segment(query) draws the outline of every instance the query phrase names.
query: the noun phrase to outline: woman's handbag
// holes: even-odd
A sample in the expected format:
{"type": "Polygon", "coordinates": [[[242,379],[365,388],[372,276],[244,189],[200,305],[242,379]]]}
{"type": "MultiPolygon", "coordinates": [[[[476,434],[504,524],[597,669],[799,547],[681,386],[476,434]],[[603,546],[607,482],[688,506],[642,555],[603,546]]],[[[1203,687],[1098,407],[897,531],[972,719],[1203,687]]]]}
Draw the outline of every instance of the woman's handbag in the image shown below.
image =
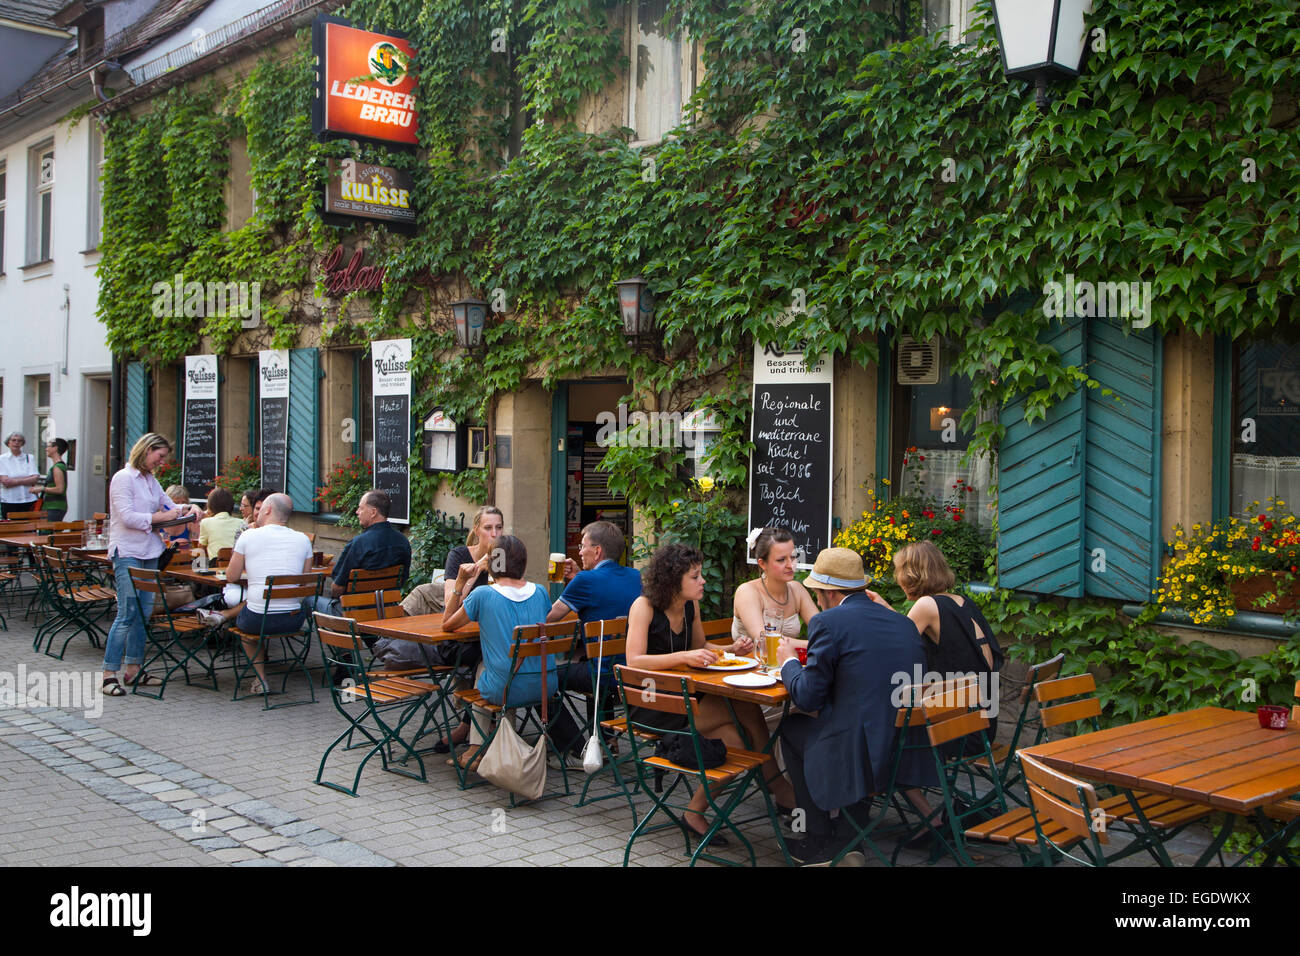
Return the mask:
{"type": "MultiPolygon", "coordinates": [[[[528,800],[540,799],[546,788],[548,738],[544,733],[531,748],[514,729],[512,720],[503,713],[500,724],[478,767],[479,775],[500,787],[528,800]]],[[[541,672],[541,707],[543,728],[549,723],[548,709],[547,662],[543,653],[541,672]]],[[[546,624],[539,624],[539,641],[546,642],[546,624]]]]}
{"type": "MultiPolygon", "coordinates": [[[[603,767],[603,756],[599,736],[600,730],[599,726],[594,726],[592,734],[589,738],[583,752],[583,769],[589,775],[596,773],[603,767]]],[[[603,652],[604,620],[601,620],[598,644],[598,658],[596,663],[595,702],[595,715],[599,717],[601,671],[603,667],[603,652]]]]}

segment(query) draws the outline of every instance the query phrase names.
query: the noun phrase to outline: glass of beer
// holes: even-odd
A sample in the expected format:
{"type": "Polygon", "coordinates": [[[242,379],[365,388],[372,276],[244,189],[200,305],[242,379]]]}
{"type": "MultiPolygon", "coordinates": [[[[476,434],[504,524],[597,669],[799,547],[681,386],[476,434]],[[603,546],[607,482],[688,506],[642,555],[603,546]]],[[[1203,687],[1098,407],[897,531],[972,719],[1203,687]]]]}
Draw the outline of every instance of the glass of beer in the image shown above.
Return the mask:
{"type": "Polygon", "coordinates": [[[766,608],[763,615],[764,631],[762,637],[762,645],[755,649],[756,656],[769,667],[775,667],[777,663],[777,650],[782,634],[783,619],[779,610],[775,608],[766,608]]]}
{"type": "Polygon", "coordinates": [[[563,553],[550,553],[548,568],[548,580],[555,583],[563,582],[564,578],[566,555],[563,553]]]}

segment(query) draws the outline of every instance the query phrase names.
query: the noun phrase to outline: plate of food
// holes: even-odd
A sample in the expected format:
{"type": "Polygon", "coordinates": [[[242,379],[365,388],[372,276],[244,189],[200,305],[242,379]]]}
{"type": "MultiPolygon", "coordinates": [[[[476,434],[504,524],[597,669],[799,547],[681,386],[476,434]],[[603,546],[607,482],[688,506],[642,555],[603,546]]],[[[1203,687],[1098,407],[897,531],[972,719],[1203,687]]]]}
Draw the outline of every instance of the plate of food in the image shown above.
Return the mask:
{"type": "Polygon", "coordinates": [[[702,669],[713,671],[724,672],[736,672],[751,669],[758,666],[758,661],[749,657],[736,656],[728,652],[723,654],[712,664],[702,669]]]}
{"type": "Polygon", "coordinates": [[[733,686],[749,688],[760,688],[774,686],[777,682],[776,678],[769,674],[747,673],[739,673],[724,677],[723,682],[733,686]]]}

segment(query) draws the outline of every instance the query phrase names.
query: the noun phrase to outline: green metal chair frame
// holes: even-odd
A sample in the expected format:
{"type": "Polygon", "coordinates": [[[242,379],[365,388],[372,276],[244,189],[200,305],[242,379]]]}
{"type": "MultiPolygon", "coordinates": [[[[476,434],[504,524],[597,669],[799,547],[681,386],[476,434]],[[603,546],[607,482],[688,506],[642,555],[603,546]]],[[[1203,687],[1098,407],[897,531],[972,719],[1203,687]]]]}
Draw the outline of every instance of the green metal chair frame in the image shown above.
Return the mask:
{"type": "MultiPolygon", "coordinates": [[[[485,754],[508,710],[522,711],[516,728],[522,738],[535,731],[546,738],[549,750],[556,758],[564,785],[563,796],[571,795],[566,758],[550,738],[550,730],[559,712],[550,714],[549,701],[552,694],[562,698],[565,691],[558,676],[561,667],[558,663],[554,671],[547,670],[547,683],[542,701],[510,705],[495,705],[476,693],[459,692],[454,696],[471,704],[469,717],[483,739],[478,752],[480,757],[485,754]],[[485,711],[495,718],[487,729],[481,726],[476,710],[485,711]]],[[[556,638],[548,635],[548,624],[542,624],[516,626],[512,636],[511,658],[502,700],[510,700],[510,689],[523,661],[533,657],[565,655],[565,664],[571,661],[579,641],[577,628],[565,625],[569,632],[556,638]]],[[[453,760],[461,790],[469,789],[481,781],[470,781],[471,770],[462,766],[459,760],[453,760]]],[[[514,807],[518,804],[517,795],[511,793],[509,806],[514,807]]],[[[544,793],[536,802],[560,793],[544,793]]],[[[452,726],[449,719],[445,724],[448,735],[452,726]]]]}
{"type": "Polygon", "coordinates": [[[1016,791],[1016,786],[1023,783],[1023,777],[1016,756],[1022,736],[1029,727],[1036,730],[1035,743],[1041,742],[1044,731],[1037,712],[1037,700],[1034,690],[1038,683],[1057,678],[1064,664],[1066,654],[1060,653],[1054,657],[1029,666],[1019,697],[1020,706],[1016,724],[1010,740],[1005,749],[994,742],[993,749],[997,770],[1001,778],[1005,795],[1023,806],[1028,806],[1028,793],[1022,798],[1016,791]]]}
{"type": "Polygon", "coordinates": [[[78,634],[85,633],[94,648],[101,648],[107,632],[100,625],[116,604],[115,591],[96,585],[86,585],[80,574],[69,570],[66,556],[57,548],[42,546],[35,556],[40,573],[41,600],[45,608],[45,619],[37,628],[34,640],[34,650],[45,640],[45,655],[62,660],[68,645],[78,634]],[[51,654],[55,635],[69,630],[58,655],[51,654]],[[78,601],[78,593],[85,599],[78,601]]]}
{"type": "MultiPolygon", "coordinates": [[[[258,634],[251,634],[230,626],[229,631],[236,639],[234,643],[235,668],[235,686],[233,700],[241,700],[240,685],[250,674],[256,674],[254,661],[260,648],[267,647],[272,640],[277,641],[285,653],[275,659],[268,652],[264,665],[264,669],[273,664],[289,664],[281,676],[280,695],[286,691],[289,678],[297,669],[306,678],[311,700],[296,700],[270,704],[270,674],[261,692],[264,702],[264,711],[315,702],[314,682],[306,663],[307,654],[311,651],[313,619],[309,612],[305,617],[303,627],[296,631],[277,634],[266,634],[267,615],[263,615],[261,628],[258,634]],[[254,640],[254,651],[250,656],[243,648],[244,638],[254,640]],[[241,655],[245,662],[240,664],[241,655]]],[[[287,574],[270,576],[266,579],[263,594],[268,606],[271,600],[315,598],[320,594],[324,576],[319,574],[287,574]]]]}
{"type": "MultiPolygon", "coordinates": [[[[603,759],[601,770],[586,777],[577,805],[581,807],[606,800],[624,798],[629,805],[635,826],[638,817],[635,799],[636,786],[634,777],[625,772],[634,760],[631,746],[616,754],[606,734],[611,733],[621,737],[630,735],[625,712],[612,670],[610,674],[601,678],[600,685],[602,691],[609,690],[592,701],[594,719],[588,720],[585,707],[581,713],[573,711],[587,734],[598,740],[603,759]],[[613,778],[613,788],[609,793],[589,798],[588,791],[606,770],[613,778]]],[[[585,650],[593,688],[597,687],[597,673],[605,657],[621,657],[625,654],[627,617],[588,622],[584,627],[586,639],[585,650]]]]}
{"type": "MultiPolygon", "coordinates": [[[[757,865],[753,846],[739,827],[756,819],[766,819],[779,835],[776,811],[763,780],[764,765],[772,759],[771,754],[729,750],[725,764],[711,770],[698,769],[703,763],[695,718],[698,702],[691,679],[683,674],[640,670],[616,664],[615,671],[628,722],[639,790],[655,804],[635,825],[625,846],[623,865],[628,865],[633,844],[644,834],[674,828],[681,830],[692,867],[701,859],[722,865],[739,866],[744,864],[706,852],[712,838],[725,827],[740,841],[752,866],[757,865]],[[696,834],[679,815],[689,811],[686,801],[671,801],[679,786],[693,780],[703,787],[714,821],[703,836],[696,834]],[[643,735],[652,738],[689,737],[695,754],[696,768],[683,767],[657,755],[643,735]],[[687,718],[686,729],[665,731],[655,726],[635,721],[631,716],[633,705],[687,718]],[[762,796],[767,812],[735,821],[731,817],[755,788],[762,796]],[[672,783],[660,791],[652,782],[662,773],[672,774],[672,783]],[[668,816],[670,822],[651,825],[657,814],[668,816]],[[692,853],[691,838],[697,837],[697,845],[692,853]]],[[[687,784],[688,799],[693,791],[687,784]]]]}
{"type": "Polygon", "coordinates": [[[319,765],[315,783],[353,796],[357,795],[361,776],[368,761],[378,753],[385,771],[423,781],[428,780],[422,758],[402,732],[417,713],[432,706],[428,698],[440,689],[432,671],[427,684],[404,677],[373,677],[360,662],[364,655],[364,646],[355,629],[355,623],[351,618],[330,616],[316,611],[313,621],[327,675],[339,667],[346,669],[349,679],[340,687],[331,682],[331,697],[336,708],[350,724],[326,749],[319,765]],[[346,741],[345,750],[353,749],[352,738],[358,731],[371,746],[358,765],[350,788],[323,779],[325,765],[334,749],[346,741]],[[393,745],[399,746],[404,755],[400,763],[392,758],[393,745]],[[413,758],[419,767],[418,773],[405,769],[405,764],[413,758]]]}
{"type": "Polygon", "coordinates": [[[191,661],[198,665],[210,680],[214,691],[220,691],[215,671],[215,653],[209,646],[207,630],[195,615],[177,615],[166,605],[166,587],[162,572],[155,569],[131,568],[129,572],[139,613],[146,629],[147,647],[152,647],[152,653],[148,653],[138,673],[147,673],[161,680],[155,692],[135,684],[133,693],[161,700],[172,676],[179,671],[184,674],[187,687],[192,683],[189,668],[191,661]],[[145,618],[140,592],[148,592],[154,595],[152,616],[145,618]],[[164,662],[167,668],[160,675],[152,668],[164,662]],[[204,653],[208,656],[206,662],[201,658],[204,653]]]}
{"type": "Polygon", "coordinates": [[[1128,852],[1107,858],[1104,848],[1109,842],[1106,824],[1107,817],[1093,785],[1058,772],[1024,754],[1020,756],[1035,829],[1044,865],[1050,865],[1055,859],[1065,858],[1089,867],[1103,867],[1128,852]],[[1057,827],[1062,828],[1069,839],[1062,840],[1056,835],[1057,827]],[[1078,857],[1069,851],[1076,846],[1084,855],[1078,857]],[[1044,828],[1047,823],[1055,825],[1050,831],[1044,828]]]}

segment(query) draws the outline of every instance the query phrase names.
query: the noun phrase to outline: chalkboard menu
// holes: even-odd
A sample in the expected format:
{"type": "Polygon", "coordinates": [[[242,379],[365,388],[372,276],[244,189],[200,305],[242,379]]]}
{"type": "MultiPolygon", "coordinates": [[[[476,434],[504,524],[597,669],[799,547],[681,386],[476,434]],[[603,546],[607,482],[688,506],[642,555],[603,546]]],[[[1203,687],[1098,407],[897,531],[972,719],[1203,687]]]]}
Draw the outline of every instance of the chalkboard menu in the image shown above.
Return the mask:
{"type": "Polygon", "coordinates": [[[373,385],[374,487],[388,494],[391,500],[390,521],[397,523],[409,523],[410,507],[409,459],[410,453],[410,338],[375,342],[371,344],[373,385]]]}
{"type": "Polygon", "coordinates": [[[783,349],[779,346],[755,347],[753,407],[751,440],[755,443],[750,464],[749,527],[785,527],[794,535],[798,568],[811,568],[819,551],[831,546],[832,379],[830,362],[823,358],[811,370],[804,368],[804,355],[797,343],[783,349]]]}
{"type": "Polygon", "coordinates": [[[183,432],[181,449],[182,473],[181,483],[188,489],[192,497],[205,498],[209,493],[218,470],[218,432],[217,401],[218,379],[216,359],[214,355],[185,356],[185,388],[183,432]]]}
{"type": "Polygon", "coordinates": [[[287,450],[289,395],[289,350],[268,350],[259,353],[259,417],[261,485],[276,492],[285,492],[287,484],[287,450]]]}

